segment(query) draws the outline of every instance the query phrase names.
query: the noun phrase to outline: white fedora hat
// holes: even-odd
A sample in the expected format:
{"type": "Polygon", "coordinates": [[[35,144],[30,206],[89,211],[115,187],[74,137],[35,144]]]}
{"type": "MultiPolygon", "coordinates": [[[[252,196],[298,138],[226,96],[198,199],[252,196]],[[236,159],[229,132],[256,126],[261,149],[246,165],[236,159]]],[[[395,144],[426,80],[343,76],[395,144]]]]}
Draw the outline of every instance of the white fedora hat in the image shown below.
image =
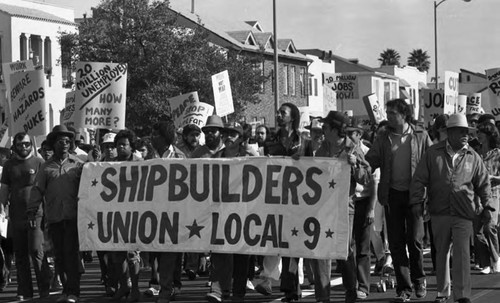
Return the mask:
{"type": "Polygon", "coordinates": [[[476,128],[469,127],[466,116],[463,114],[452,114],[451,116],[450,114],[448,121],[447,120],[447,125],[446,127],[447,129],[456,127],[461,128],[475,129],[476,128]]]}

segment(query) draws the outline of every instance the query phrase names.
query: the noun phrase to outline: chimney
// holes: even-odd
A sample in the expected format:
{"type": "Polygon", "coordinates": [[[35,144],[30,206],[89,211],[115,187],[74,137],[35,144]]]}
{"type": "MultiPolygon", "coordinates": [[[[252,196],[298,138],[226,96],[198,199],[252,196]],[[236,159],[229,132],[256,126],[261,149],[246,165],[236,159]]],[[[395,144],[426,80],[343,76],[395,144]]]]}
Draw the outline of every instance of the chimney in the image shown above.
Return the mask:
{"type": "Polygon", "coordinates": [[[332,57],[332,52],[330,49],[329,54],[329,59],[333,58],[332,57]]]}
{"type": "Polygon", "coordinates": [[[191,0],[191,13],[194,14],[195,12],[195,0],[191,0]]]}

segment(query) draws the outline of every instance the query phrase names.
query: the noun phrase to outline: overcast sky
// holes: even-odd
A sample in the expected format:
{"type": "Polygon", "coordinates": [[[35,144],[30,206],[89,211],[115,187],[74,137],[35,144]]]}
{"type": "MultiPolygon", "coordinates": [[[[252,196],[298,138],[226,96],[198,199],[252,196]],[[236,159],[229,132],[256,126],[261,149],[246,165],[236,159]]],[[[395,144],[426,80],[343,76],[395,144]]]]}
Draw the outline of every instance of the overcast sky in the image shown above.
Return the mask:
{"type": "MultiPolygon", "coordinates": [[[[421,48],[431,56],[431,66],[429,80],[434,74],[434,45],[433,0],[276,0],[277,6],[278,38],[292,38],[297,48],[317,48],[325,50],[332,50],[335,54],[348,58],[358,58],[362,64],[374,67],[379,66],[378,58],[381,52],[388,48],[393,48],[401,54],[401,64],[405,65],[410,50],[421,48]]],[[[500,66],[500,23],[497,18],[500,7],[500,0],[473,0],[467,3],[461,0],[447,0],[438,7],[438,66],[441,79],[444,70],[459,72],[460,68],[482,73],[487,69],[500,66]]],[[[208,14],[213,18],[229,18],[234,21],[259,21],[265,31],[272,32],[273,28],[272,0],[195,0],[195,10],[201,15],[208,14]]],[[[75,8],[75,17],[81,17],[84,12],[91,13],[90,7],[98,4],[101,0],[44,0],[46,2],[75,8]]],[[[172,0],[176,5],[191,6],[191,0],[172,0]]]]}

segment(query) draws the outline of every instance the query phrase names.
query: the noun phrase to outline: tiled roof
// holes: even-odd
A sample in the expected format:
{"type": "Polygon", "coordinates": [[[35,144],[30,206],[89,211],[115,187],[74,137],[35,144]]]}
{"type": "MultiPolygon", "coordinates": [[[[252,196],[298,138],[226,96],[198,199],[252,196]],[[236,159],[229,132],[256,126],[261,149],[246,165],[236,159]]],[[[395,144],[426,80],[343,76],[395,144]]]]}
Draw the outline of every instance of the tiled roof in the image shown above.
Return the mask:
{"type": "Polygon", "coordinates": [[[268,44],[269,42],[269,48],[272,48],[272,44],[271,46],[270,41],[272,38],[272,33],[265,33],[253,32],[254,36],[257,41],[258,44],[265,47],[267,43],[268,44]]]}
{"type": "Polygon", "coordinates": [[[278,39],[278,49],[285,51],[289,51],[288,50],[291,44],[295,52],[295,49],[293,47],[293,41],[290,39],[278,39]]]}
{"type": "MultiPolygon", "coordinates": [[[[201,24],[206,29],[216,36],[232,46],[233,48],[253,52],[260,52],[260,45],[246,45],[238,40],[231,36],[228,32],[232,30],[239,31],[251,30],[254,35],[257,31],[253,30],[252,26],[244,21],[236,22],[231,21],[220,18],[216,19],[202,14],[202,13],[193,14],[188,8],[176,7],[170,3],[170,10],[188,20],[194,24],[201,24]]],[[[310,62],[311,60],[304,55],[299,53],[295,53],[285,52],[281,50],[278,50],[278,55],[281,56],[297,60],[310,62]]],[[[266,54],[272,54],[272,50],[267,49],[266,54]]]]}
{"type": "Polygon", "coordinates": [[[231,31],[227,32],[229,35],[239,41],[239,42],[244,44],[247,40],[251,32],[250,30],[247,30],[243,31],[231,31]]]}
{"type": "Polygon", "coordinates": [[[0,3],[0,12],[3,12],[13,17],[16,17],[36,20],[57,23],[68,25],[75,25],[75,23],[71,21],[64,19],[52,14],[44,12],[40,10],[22,7],[0,3]]]}

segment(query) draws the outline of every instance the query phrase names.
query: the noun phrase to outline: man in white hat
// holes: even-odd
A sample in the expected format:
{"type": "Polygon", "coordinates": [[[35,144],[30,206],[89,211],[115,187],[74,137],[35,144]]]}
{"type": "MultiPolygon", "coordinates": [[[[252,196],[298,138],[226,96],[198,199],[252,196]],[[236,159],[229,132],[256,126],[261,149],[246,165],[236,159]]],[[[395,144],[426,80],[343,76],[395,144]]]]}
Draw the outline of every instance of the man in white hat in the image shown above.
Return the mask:
{"type": "Polygon", "coordinates": [[[436,251],[437,296],[434,302],[446,302],[451,295],[451,290],[449,260],[451,248],[453,246],[453,295],[455,302],[464,303],[469,303],[471,294],[470,257],[470,240],[473,233],[473,219],[480,213],[483,222],[490,222],[494,210],[492,206],[490,184],[488,172],[481,158],[468,144],[470,130],[465,115],[459,114],[454,114],[449,117],[447,125],[447,132],[448,138],[430,147],[426,152],[417,167],[410,189],[410,204],[414,205],[416,209],[423,209],[426,188],[428,196],[428,206],[434,233],[433,237],[436,251]],[[482,207],[476,204],[474,199],[477,194],[482,207]]]}

